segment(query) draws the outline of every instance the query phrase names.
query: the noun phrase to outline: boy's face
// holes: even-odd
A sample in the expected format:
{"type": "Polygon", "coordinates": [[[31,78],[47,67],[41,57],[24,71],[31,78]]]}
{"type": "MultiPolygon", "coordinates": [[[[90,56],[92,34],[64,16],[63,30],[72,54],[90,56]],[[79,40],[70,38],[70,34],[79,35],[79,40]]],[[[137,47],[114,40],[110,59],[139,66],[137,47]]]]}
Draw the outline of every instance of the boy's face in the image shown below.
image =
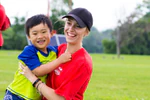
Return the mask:
{"type": "Polygon", "coordinates": [[[41,23],[29,29],[29,34],[28,38],[32,43],[32,44],[40,50],[44,52],[47,52],[47,49],[46,49],[49,43],[50,43],[50,39],[52,36],[50,32],[50,30],[47,25],[48,24],[45,24],[41,23]]]}

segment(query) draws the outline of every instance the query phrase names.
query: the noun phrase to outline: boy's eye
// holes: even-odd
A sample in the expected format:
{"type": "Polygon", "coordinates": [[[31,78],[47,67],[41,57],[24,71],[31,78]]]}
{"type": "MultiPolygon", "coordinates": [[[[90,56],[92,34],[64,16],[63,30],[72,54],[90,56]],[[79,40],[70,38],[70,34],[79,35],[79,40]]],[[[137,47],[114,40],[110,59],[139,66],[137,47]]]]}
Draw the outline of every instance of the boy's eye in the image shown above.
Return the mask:
{"type": "Polygon", "coordinates": [[[37,33],[33,33],[33,35],[37,35],[37,33]]]}
{"type": "Polygon", "coordinates": [[[46,33],[46,31],[42,31],[42,33],[46,33]]]}

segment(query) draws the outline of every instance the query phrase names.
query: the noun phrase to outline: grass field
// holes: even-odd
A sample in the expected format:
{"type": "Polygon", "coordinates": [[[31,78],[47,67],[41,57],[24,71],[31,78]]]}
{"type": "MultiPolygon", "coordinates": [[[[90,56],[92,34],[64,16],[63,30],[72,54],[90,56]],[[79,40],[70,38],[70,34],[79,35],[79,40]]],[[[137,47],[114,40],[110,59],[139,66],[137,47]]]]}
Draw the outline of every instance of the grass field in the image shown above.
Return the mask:
{"type": "MultiPolygon", "coordinates": [[[[87,90],[84,95],[86,95],[85,96],[84,100],[150,100],[150,56],[127,55],[121,55],[121,59],[116,59],[116,55],[100,54],[91,54],[91,55],[93,59],[93,72],[92,77],[87,90]]],[[[17,55],[21,52],[19,51],[2,51],[1,49],[0,54],[0,100],[3,98],[5,90],[7,86],[13,79],[13,77],[14,73],[18,66],[17,55]]]]}

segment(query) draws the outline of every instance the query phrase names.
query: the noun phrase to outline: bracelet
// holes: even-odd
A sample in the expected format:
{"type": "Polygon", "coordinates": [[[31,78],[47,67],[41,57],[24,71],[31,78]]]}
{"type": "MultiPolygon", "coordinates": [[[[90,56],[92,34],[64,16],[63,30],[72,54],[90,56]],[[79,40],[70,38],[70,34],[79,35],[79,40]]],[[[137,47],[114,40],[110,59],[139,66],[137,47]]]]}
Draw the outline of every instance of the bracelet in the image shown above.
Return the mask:
{"type": "Polygon", "coordinates": [[[41,84],[44,82],[39,82],[36,87],[37,90],[40,95],[42,95],[40,85],[41,84]],[[39,88],[39,89],[38,90],[38,88],[39,88]]]}
{"type": "Polygon", "coordinates": [[[38,86],[42,83],[44,82],[39,82],[36,87],[38,90],[38,86]]]}
{"type": "Polygon", "coordinates": [[[33,83],[33,87],[35,87],[36,83],[37,83],[41,80],[39,78],[33,83]]]}

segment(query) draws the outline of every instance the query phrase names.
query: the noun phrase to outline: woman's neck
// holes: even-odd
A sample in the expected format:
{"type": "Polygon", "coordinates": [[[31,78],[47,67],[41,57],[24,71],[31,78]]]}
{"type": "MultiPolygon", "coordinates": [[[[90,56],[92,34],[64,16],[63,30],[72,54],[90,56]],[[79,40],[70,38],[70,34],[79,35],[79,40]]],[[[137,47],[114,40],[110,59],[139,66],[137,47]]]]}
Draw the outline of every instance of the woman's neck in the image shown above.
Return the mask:
{"type": "Polygon", "coordinates": [[[82,44],[78,45],[70,44],[67,43],[67,47],[65,52],[68,52],[72,54],[76,52],[77,51],[82,48],[82,44]]]}

